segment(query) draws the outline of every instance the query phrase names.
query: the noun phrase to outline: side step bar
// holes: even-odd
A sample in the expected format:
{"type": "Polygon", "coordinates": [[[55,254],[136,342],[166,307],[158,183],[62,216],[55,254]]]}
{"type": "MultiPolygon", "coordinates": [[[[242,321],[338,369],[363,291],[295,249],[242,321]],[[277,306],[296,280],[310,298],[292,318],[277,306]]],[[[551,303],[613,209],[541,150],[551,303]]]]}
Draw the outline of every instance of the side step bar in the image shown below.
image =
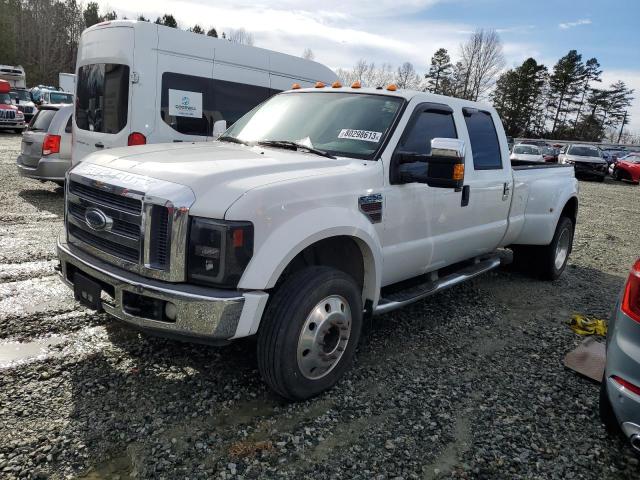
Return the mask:
{"type": "Polygon", "coordinates": [[[434,281],[430,281],[387,296],[381,299],[373,312],[374,315],[380,315],[398,309],[461,283],[496,268],[501,265],[501,260],[500,256],[496,255],[478,262],[434,281]]]}

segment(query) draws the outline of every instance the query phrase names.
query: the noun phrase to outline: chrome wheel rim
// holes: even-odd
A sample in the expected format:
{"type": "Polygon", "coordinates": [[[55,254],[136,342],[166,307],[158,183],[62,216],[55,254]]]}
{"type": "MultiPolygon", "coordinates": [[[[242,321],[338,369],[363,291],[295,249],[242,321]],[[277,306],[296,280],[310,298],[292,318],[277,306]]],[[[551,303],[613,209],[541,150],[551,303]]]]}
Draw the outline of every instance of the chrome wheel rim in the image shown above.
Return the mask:
{"type": "Polygon", "coordinates": [[[320,379],[330,373],[338,364],[343,356],[350,338],[352,322],[352,315],[348,302],[340,295],[331,295],[318,302],[308,315],[300,332],[297,349],[297,360],[298,366],[303,376],[312,380],[320,379]]]}
{"type": "Polygon", "coordinates": [[[565,228],[561,233],[556,246],[555,257],[555,267],[558,271],[562,268],[568,256],[570,243],[571,233],[569,229],[565,228]]]}

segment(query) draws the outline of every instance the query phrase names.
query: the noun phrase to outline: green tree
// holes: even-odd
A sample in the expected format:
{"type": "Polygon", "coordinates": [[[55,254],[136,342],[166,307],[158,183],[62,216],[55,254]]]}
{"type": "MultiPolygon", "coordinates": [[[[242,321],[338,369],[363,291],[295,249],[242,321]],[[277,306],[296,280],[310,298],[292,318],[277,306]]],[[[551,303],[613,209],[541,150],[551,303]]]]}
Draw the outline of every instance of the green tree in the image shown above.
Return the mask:
{"type": "Polygon", "coordinates": [[[193,26],[195,27],[190,28],[189,31],[198,34],[203,34],[206,32],[197,24],[193,26]]]}
{"type": "Polygon", "coordinates": [[[583,83],[584,79],[584,65],[582,61],[582,56],[575,50],[570,50],[567,55],[561,58],[556,64],[550,77],[550,93],[549,106],[553,112],[551,135],[553,136],[557,133],[558,129],[563,130],[562,136],[566,134],[566,130],[563,120],[572,112],[580,87],[583,83]]]}
{"type": "Polygon", "coordinates": [[[84,22],[86,29],[102,21],[99,12],[99,7],[98,3],[94,2],[89,2],[86,7],[83,13],[84,22]]]}
{"type": "Polygon", "coordinates": [[[106,15],[102,16],[101,21],[113,21],[118,19],[116,12],[112,10],[112,11],[106,13],[104,14],[106,15]]]}
{"type": "Polygon", "coordinates": [[[142,21],[149,22],[149,19],[148,19],[141,14],[137,17],[137,21],[142,21]]]}
{"type": "Polygon", "coordinates": [[[215,28],[211,27],[207,32],[206,35],[210,37],[218,38],[218,34],[215,28]]]}
{"type": "Polygon", "coordinates": [[[443,94],[445,90],[450,82],[450,78],[453,66],[449,55],[446,49],[440,47],[431,58],[431,65],[429,71],[425,76],[427,80],[427,91],[439,94],[443,94]]]}
{"type": "Polygon", "coordinates": [[[576,131],[579,120],[580,121],[585,101],[589,93],[591,84],[593,82],[601,82],[600,76],[603,72],[599,69],[600,65],[596,58],[592,58],[586,61],[583,77],[583,84],[581,88],[580,99],[578,103],[574,126],[574,135],[576,131]]]}
{"type": "Polygon", "coordinates": [[[158,17],[154,23],[159,24],[157,25],[162,25],[173,28],[178,28],[178,26],[177,22],[173,16],[173,15],[168,14],[164,14],[163,17],[158,17]]]}

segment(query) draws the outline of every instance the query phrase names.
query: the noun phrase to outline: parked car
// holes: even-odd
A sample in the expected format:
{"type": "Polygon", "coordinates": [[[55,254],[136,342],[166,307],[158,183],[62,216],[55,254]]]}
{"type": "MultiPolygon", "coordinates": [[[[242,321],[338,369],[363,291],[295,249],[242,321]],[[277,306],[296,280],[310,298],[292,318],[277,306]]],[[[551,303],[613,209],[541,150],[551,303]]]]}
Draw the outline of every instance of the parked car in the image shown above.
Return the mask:
{"type": "Polygon", "coordinates": [[[618,160],[613,166],[612,174],[613,178],[620,181],[625,180],[635,183],[640,183],[640,153],[630,153],[618,160]]]}
{"type": "Polygon", "coordinates": [[[628,440],[635,451],[640,454],[640,259],[638,259],[632,268],[608,326],[606,346],[607,351],[605,372],[600,391],[600,413],[602,421],[610,432],[615,433],[621,432],[628,440]]]}
{"type": "Polygon", "coordinates": [[[41,90],[40,101],[39,100],[40,105],[74,104],[74,96],[72,93],[59,91],[55,90],[41,90]]]}
{"type": "Polygon", "coordinates": [[[325,66],[310,60],[150,23],[121,20],[97,24],[82,32],[78,51],[76,91],[77,107],[74,117],[74,132],[73,163],[79,162],[88,154],[101,149],[150,143],[204,141],[213,139],[242,116],[275,93],[288,89],[294,81],[302,86],[313,86],[318,80],[329,84],[337,79],[335,73],[325,66]]]}
{"type": "Polygon", "coordinates": [[[28,124],[31,120],[37,111],[36,105],[32,100],[29,91],[25,89],[12,89],[10,92],[13,104],[17,106],[18,110],[22,111],[25,118],[25,122],[28,124]]]}
{"type": "Polygon", "coordinates": [[[516,161],[535,162],[544,162],[543,156],[541,152],[540,148],[534,145],[522,144],[518,144],[513,146],[512,152],[510,156],[510,161],[518,160],[516,161]]]}
{"type": "Polygon", "coordinates": [[[567,147],[566,152],[559,155],[559,162],[563,164],[574,165],[576,177],[581,178],[591,178],[602,182],[609,171],[607,163],[602,157],[599,149],[593,145],[581,144],[572,144],[567,147]]]}
{"type": "Polygon", "coordinates": [[[544,147],[549,145],[543,140],[538,140],[534,139],[532,140],[523,140],[518,143],[525,145],[534,145],[540,147],[544,147]]]}
{"type": "Polygon", "coordinates": [[[24,114],[13,104],[10,93],[11,88],[9,82],[4,80],[0,80],[0,130],[11,129],[17,133],[21,133],[25,127],[25,121],[24,114]]]}
{"type": "Polygon", "coordinates": [[[52,181],[60,184],[64,183],[65,175],[71,164],[71,138],[73,105],[46,105],[42,106],[22,136],[21,152],[17,159],[17,168],[21,176],[32,178],[43,181],[52,181]]]}
{"type": "Polygon", "coordinates": [[[70,170],[66,186],[66,228],[57,245],[62,277],[80,302],[149,332],[202,342],[224,343],[256,334],[258,367],[269,387],[290,400],[306,399],[328,389],[345,373],[353,358],[365,315],[384,314],[500,266],[502,256],[497,247],[512,246],[516,259],[529,259],[532,273],[551,280],[561,276],[571,251],[578,204],[574,170],[561,165],[530,164],[512,168],[503,126],[493,106],[411,90],[360,88],[357,83],[350,88],[319,86],[277,94],[241,118],[218,141],[119,148],[95,152],[70,170]]]}
{"type": "Polygon", "coordinates": [[[543,158],[545,162],[552,163],[558,163],[559,151],[560,150],[556,148],[551,146],[545,146],[541,148],[543,158]]]}

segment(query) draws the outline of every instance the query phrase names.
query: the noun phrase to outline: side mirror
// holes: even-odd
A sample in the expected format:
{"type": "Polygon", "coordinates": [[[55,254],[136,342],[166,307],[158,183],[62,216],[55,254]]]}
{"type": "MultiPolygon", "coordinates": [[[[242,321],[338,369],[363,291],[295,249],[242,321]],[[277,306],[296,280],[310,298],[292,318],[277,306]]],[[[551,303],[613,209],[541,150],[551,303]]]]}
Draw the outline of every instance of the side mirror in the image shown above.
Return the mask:
{"type": "Polygon", "coordinates": [[[214,123],[212,136],[214,140],[218,139],[227,129],[227,125],[226,120],[219,120],[215,122],[214,123]]]}
{"type": "Polygon", "coordinates": [[[462,188],[464,181],[464,170],[465,148],[464,141],[458,139],[442,138],[433,138],[431,142],[431,155],[426,155],[404,152],[397,153],[399,179],[401,183],[423,183],[436,188],[449,188],[458,189],[462,188]]]}

